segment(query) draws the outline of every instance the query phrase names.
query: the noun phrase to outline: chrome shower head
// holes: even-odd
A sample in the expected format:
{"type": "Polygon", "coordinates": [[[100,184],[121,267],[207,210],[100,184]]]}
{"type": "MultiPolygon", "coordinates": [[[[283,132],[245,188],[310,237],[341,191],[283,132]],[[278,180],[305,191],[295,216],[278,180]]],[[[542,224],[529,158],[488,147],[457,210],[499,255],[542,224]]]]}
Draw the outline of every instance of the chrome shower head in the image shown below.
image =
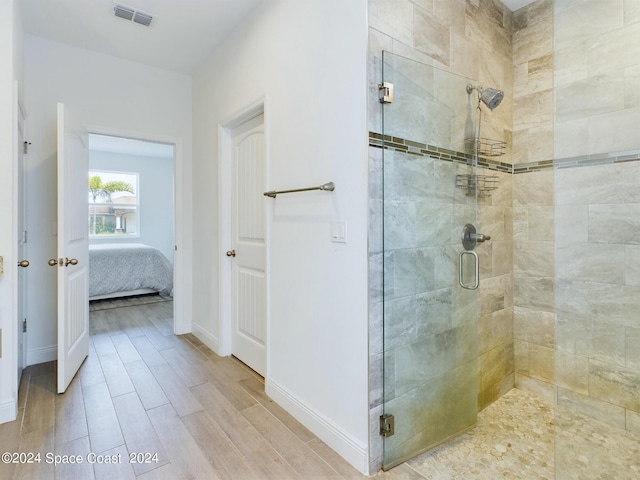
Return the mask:
{"type": "Polygon", "coordinates": [[[469,95],[474,89],[478,92],[479,101],[481,101],[492,111],[500,104],[504,97],[504,92],[498,89],[490,88],[484,88],[481,86],[474,86],[468,83],[466,90],[469,95]]]}
{"type": "Polygon", "coordinates": [[[491,88],[482,89],[481,87],[478,87],[478,92],[482,101],[490,110],[494,110],[501,102],[505,94],[500,90],[491,88]]]}

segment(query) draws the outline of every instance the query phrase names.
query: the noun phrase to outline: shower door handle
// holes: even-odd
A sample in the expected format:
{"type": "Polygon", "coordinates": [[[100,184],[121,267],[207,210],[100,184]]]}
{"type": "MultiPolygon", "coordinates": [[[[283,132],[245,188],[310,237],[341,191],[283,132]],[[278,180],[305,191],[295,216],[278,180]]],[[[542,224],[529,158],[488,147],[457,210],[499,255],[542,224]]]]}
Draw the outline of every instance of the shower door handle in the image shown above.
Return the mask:
{"type": "Polygon", "coordinates": [[[479,261],[477,253],[473,251],[462,251],[459,255],[459,284],[462,288],[470,290],[474,290],[478,288],[479,284],[479,261]],[[475,273],[474,276],[474,283],[470,285],[464,283],[463,264],[463,260],[465,255],[469,255],[473,256],[475,273]]]}

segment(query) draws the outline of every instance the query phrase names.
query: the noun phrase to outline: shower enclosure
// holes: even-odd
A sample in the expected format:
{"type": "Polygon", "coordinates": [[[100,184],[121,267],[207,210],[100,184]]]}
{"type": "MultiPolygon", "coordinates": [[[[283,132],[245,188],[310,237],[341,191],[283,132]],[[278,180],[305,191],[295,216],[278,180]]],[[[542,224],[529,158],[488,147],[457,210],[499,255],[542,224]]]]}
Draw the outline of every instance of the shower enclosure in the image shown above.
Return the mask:
{"type": "MultiPolygon", "coordinates": [[[[552,424],[545,423],[544,460],[558,478],[640,478],[640,185],[640,81],[637,42],[640,23],[636,1],[537,1],[513,12],[499,2],[434,2],[432,9],[414,5],[413,23],[405,10],[391,11],[384,2],[369,2],[372,52],[380,48],[397,48],[411,56],[456,70],[506,90],[505,103],[490,111],[497,93],[448,72],[385,53],[381,80],[375,52],[369,65],[371,80],[394,84],[382,93],[394,101],[381,106],[384,126],[381,130],[377,107],[370,110],[370,133],[371,155],[372,183],[383,177],[384,194],[372,189],[372,234],[384,223],[383,245],[370,246],[373,284],[371,297],[372,423],[382,414],[382,437],[372,436],[373,461],[388,468],[449,438],[473,424],[476,414],[514,388],[542,400],[543,409],[554,410],[552,424]],[[484,98],[481,130],[485,136],[507,140],[505,170],[498,169],[498,189],[484,165],[484,154],[475,159],[465,139],[478,128],[477,94],[484,98]],[[469,222],[493,239],[472,250],[479,255],[480,288],[469,291],[458,284],[474,285],[473,254],[463,254],[463,276],[458,273],[462,228],[469,222]],[[502,234],[486,212],[502,208],[502,234]],[[384,335],[381,340],[378,319],[383,315],[384,335]],[[383,296],[377,284],[383,278],[383,296]]],[[[479,144],[471,134],[472,148],[479,144]]]]}
{"type": "Polygon", "coordinates": [[[480,139],[490,110],[498,106],[502,92],[479,86],[478,82],[384,51],[381,82],[382,134],[371,134],[370,144],[382,147],[383,413],[380,419],[383,468],[388,469],[460,434],[476,424],[478,412],[515,386],[549,401],[554,411],[553,434],[544,439],[556,455],[547,459],[558,478],[605,478],[610,471],[617,478],[637,478],[640,471],[640,321],[640,152],[636,139],[612,138],[609,146],[596,145],[603,152],[577,156],[560,155],[574,138],[568,135],[555,135],[553,157],[526,163],[502,164],[488,158],[505,146],[480,139]],[[472,235],[463,233],[467,225],[477,226],[476,240],[482,239],[482,232],[495,238],[464,244],[472,235]],[[503,219],[502,231],[485,214],[493,208],[503,219]],[[502,292],[496,288],[498,275],[506,278],[502,292]],[[503,337],[504,348],[495,348],[497,337],[503,337]],[[498,182],[512,182],[513,188],[504,189],[498,182]],[[504,248],[512,241],[518,248],[504,248]]]}
{"type": "Polygon", "coordinates": [[[463,227],[477,224],[477,198],[484,192],[478,172],[475,141],[478,117],[476,93],[466,91],[471,80],[384,51],[382,60],[383,82],[380,89],[383,106],[383,134],[378,140],[383,149],[383,413],[380,429],[383,435],[383,468],[390,468],[466,430],[476,423],[478,408],[478,302],[477,289],[479,243],[473,241],[465,248],[463,244],[463,227]]]}

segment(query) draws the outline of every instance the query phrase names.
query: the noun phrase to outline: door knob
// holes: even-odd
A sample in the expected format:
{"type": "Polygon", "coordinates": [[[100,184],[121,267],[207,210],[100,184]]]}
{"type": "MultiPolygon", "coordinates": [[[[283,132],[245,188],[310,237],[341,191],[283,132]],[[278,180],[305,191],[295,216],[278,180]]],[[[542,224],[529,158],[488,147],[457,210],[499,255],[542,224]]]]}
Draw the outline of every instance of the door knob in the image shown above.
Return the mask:
{"type": "Polygon", "coordinates": [[[74,258],[70,259],[66,257],[65,258],[65,267],[69,266],[70,265],[76,265],[78,264],[78,260],[74,258]]]}
{"type": "Polygon", "coordinates": [[[29,266],[30,265],[29,261],[25,260],[23,260],[18,262],[18,266],[21,267],[25,268],[29,266]]]}
{"type": "Polygon", "coordinates": [[[230,257],[234,257],[236,256],[236,252],[235,250],[231,250],[226,252],[226,256],[230,257]]]}
{"type": "MultiPolygon", "coordinates": [[[[58,266],[59,262],[58,259],[53,258],[49,260],[48,263],[49,266],[58,266]]],[[[63,261],[60,261],[60,265],[62,262],[63,261]]]]}

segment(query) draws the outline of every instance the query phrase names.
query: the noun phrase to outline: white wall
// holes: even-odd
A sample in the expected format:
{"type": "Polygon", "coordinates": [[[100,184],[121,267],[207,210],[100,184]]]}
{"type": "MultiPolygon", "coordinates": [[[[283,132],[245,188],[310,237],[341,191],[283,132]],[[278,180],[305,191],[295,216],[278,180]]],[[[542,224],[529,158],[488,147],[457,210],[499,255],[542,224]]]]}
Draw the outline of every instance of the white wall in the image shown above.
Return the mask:
{"type": "MultiPolygon", "coordinates": [[[[27,160],[27,229],[29,233],[29,252],[31,264],[27,278],[29,332],[27,342],[28,364],[51,360],[55,355],[56,333],[56,270],[47,265],[47,260],[56,256],[56,238],[52,233],[56,216],[56,102],[64,102],[85,125],[95,132],[164,141],[172,137],[183,144],[177,158],[182,158],[181,175],[176,178],[177,189],[176,194],[179,222],[176,226],[177,245],[187,267],[191,264],[191,99],[191,78],[186,75],[174,73],[28,35],[25,38],[25,62],[26,106],[29,116],[29,140],[32,144],[27,160]]],[[[176,277],[185,277],[181,285],[176,284],[176,295],[182,294],[185,318],[190,318],[191,271],[181,272],[176,264],[176,277]]]]}
{"type": "Polygon", "coordinates": [[[139,219],[139,236],[132,238],[94,238],[90,239],[90,244],[109,243],[142,243],[159,249],[172,264],[173,262],[174,249],[173,230],[174,211],[173,206],[173,159],[95,151],[90,151],[89,165],[91,170],[96,170],[139,173],[138,195],[139,207],[138,213],[139,219]]]}
{"type": "Polygon", "coordinates": [[[367,470],[368,417],[367,312],[367,168],[366,69],[367,28],[366,0],[325,0],[321,1],[275,0],[264,3],[216,52],[203,69],[194,76],[194,220],[194,256],[202,267],[194,270],[194,333],[217,349],[220,328],[218,288],[219,260],[229,245],[218,244],[219,223],[214,212],[218,212],[218,125],[260,98],[265,98],[265,122],[267,139],[268,187],[276,189],[312,186],[334,180],[337,191],[294,194],[266,200],[268,212],[268,280],[270,287],[268,318],[267,392],[361,471],[367,470]],[[333,219],[347,222],[348,243],[340,244],[330,242],[330,226],[333,219]]]}
{"type": "Polygon", "coordinates": [[[19,7],[11,0],[0,0],[0,166],[2,173],[0,180],[0,254],[3,258],[4,273],[0,274],[0,326],[2,330],[0,368],[0,423],[15,419],[17,407],[16,377],[17,373],[16,342],[17,270],[16,246],[17,232],[16,234],[14,194],[16,187],[14,183],[14,160],[16,155],[15,126],[17,121],[14,112],[14,80],[19,82],[18,88],[22,88],[22,45],[20,41],[22,34],[19,7]]]}

